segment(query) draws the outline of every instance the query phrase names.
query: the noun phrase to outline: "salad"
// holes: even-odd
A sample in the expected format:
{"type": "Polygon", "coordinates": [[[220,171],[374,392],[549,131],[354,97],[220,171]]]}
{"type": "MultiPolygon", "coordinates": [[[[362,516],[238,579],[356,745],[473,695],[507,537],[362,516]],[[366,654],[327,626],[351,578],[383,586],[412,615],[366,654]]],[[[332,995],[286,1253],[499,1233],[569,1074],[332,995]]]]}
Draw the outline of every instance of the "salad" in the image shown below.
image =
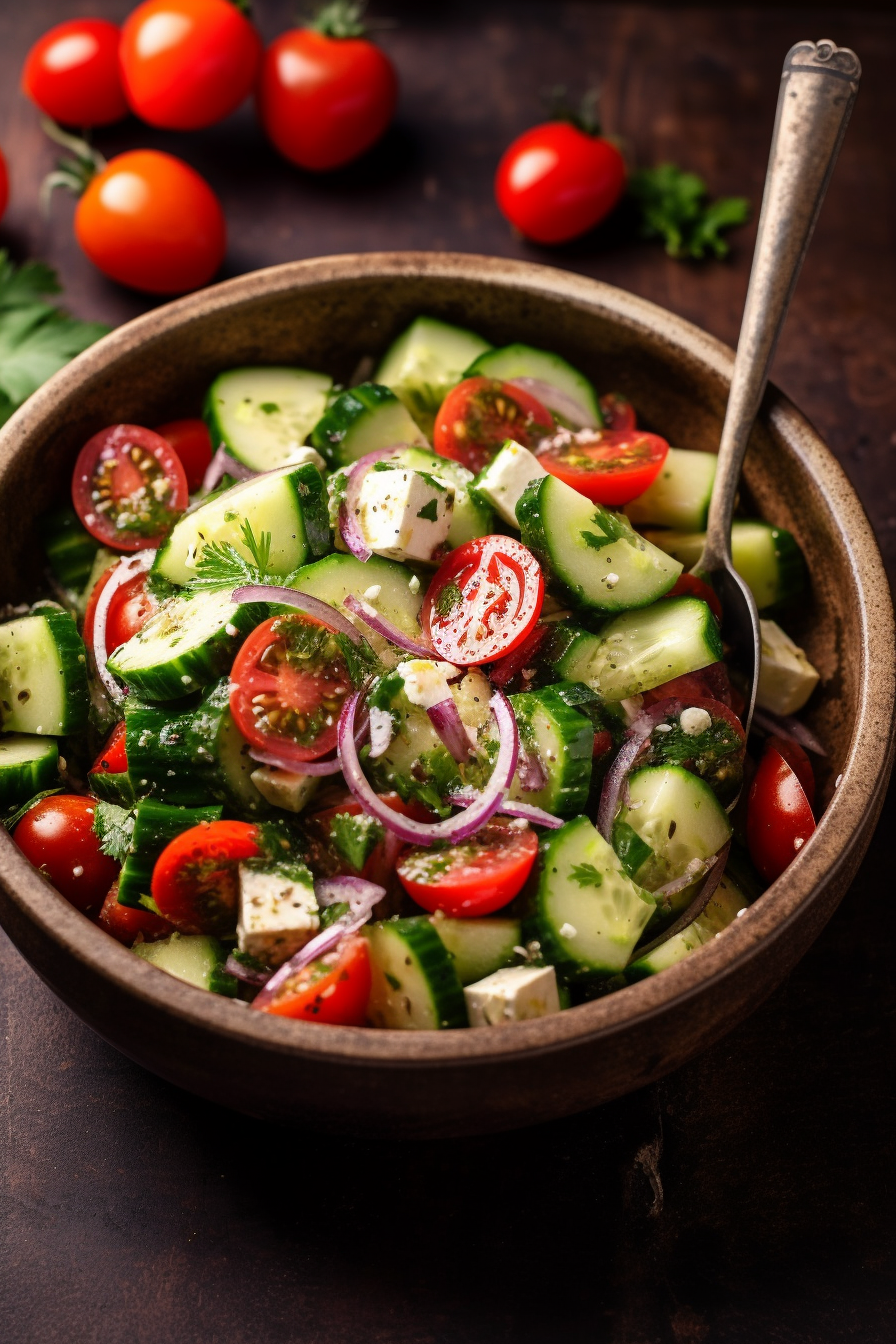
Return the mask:
{"type": "Polygon", "coordinates": [[[794,716],[811,696],[819,674],[777,621],[805,588],[805,564],[790,532],[749,516],[733,523],[733,555],[763,614],[758,706],[749,743],[743,727],[744,687],[725,659],[717,594],[689,570],[700,556],[716,460],[638,427],[635,407],[620,394],[602,394],[562,357],[519,343],[496,349],[475,334],[422,315],[394,342],[368,380],[343,389],[324,374],[287,366],[224,370],[209,387],[202,419],[102,428],[80,449],[68,502],[41,521],[52,597],[6,610],[0,629],[0,802],[15,843],[67,900],[145,962],[251,1010],[325,1024],[411,1029],[491,1027],[560,1011],[664,970],[719,936],[786,867],[814,830],[812,753],[824,748],[794,716]]]}

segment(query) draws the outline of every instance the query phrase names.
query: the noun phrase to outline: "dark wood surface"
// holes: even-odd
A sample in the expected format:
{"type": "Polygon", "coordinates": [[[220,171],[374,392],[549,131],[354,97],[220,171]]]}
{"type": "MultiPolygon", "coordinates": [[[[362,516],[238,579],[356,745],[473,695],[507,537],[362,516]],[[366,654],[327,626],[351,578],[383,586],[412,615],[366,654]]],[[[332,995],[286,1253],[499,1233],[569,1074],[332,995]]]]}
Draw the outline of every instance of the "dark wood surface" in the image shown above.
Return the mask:
{"type": "MultiPolygon", "coordinates": [[[[892,799],[855,887],[811,953],[767,1005],[711,1052],[658,1085],[595,1112],[505,1137],[426,1145],[381,1145],[278,1131],[194,1100],[141,1071],[90,1033],[44,988],[0,934],[4,1123],[0,1125],[0,1332],[6,1341],[289,1341],[298,1344],[513,1344],[556,1340],[642,1344],[890,1342],[896,1313],[894,995],[896,928],[889,847],[896,818],[892,799]]],[[[550,254],[513,238],[491,202],[492,169],[505,142],[539,117],[542,87],[601,80],[604,119],[640,164],[673,159],[704,174],[715,192],[760,196],[781,61],[793,40],[827,36],[860,52],[864,84],[777,358],[774,376],[824,434],[862,496],[892,573],[896,573],[896,208],[892,164],[896,25],[886,13],[854,8],[710,8],[480,3],[388,6],[401,25],[381,35],[400,70],[403,96],[396,126],[367,160],[330,178],[307,178],[280,162],[261,140],[249,107],[204,135],[170,136],[128,122],[98,138],[104,152],[146,144],[172,149],[204,172],[223,198],[231,231],[226,274],[313,254],[387,248],[444,248],[535,258],[600,277],[662,303],[733,342],[746,289],[753,229],[739,232],[729,264],[679,265],[614,225],[550,254]]],[[[117,324],[148,305],[94,273],[71,239],[71,203],[57,198],[50,221],[38,213],[38,183],[54,158],[16,84],[23,52],[44,27],[83,8],[75,1],[42,0],[0,4],[0,142],[11,164],[13,196],[0,244],[58,265],[72,310],[117,324]]],[[[284,27],[293,4],[256,0],[257,17],[267,37],[284,27]]],[[[88,10],[121,19],[130,7],[121,0],[91,0],[88,10]]]]}

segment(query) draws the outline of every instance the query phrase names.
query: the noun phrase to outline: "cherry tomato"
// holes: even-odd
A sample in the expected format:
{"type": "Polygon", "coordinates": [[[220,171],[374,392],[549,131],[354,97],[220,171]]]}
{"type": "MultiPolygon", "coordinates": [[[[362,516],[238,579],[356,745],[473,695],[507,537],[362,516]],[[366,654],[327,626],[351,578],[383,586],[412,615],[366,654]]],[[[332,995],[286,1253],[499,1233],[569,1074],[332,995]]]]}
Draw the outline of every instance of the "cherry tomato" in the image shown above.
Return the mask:
{"type": "Polygon", "coordinates": [[[106,630],[106,653],[110,653],[136,635],[159,608],[158,600],[147,590],[148,574],[144,573],[136,575],[118,588],[109,605],[106,630]]]}
{"type": "Polygon", "coordinates": [[[303,613],[296,612],[270,618],[257,627],[242,646],[232,667],[230,708],[239,731],[255,749],[275,751],[279,759],[295,765],[322,757],[335,748],[339,714],[352,685],[345,661],[333,632],[323,623],[303,613]]]}
{"type": "Polygon", "coordinates": [[[682,675],[643,693],[643,707],[646,708],[667,698],[677,698],[687,704],[696,702],[703,698],[714,699],[731,708],[732,703],[732,689],[727,668],[724,662],[717,662],[695,672],[682,675]]]}
{"type": "Polygon", "coordinates": [[[146,942],[155,941],[168,936],[175,931],[173,926],[166,920],[148,910],[123,905],[118,902],[117,882],[106,896],[99,914],[97,922],[105,931],[122,944],[132,946],[139,936],[146,942]]]}
{"type": "Polygon", "coordinates": [[[676,581],[675,585],[663,596],[667,597],[680,596],[694,596],[706,602],[716,619],[721,623],[722,617],[722,607],[719,599],[711,585],[693,574],[683,572],[676,581]]]}
{"type": "Polygon", "coordinates": [[[3,216],[8,202],[9,193],[8,176],[6,162],[3,154],[0,150],[0,220],[3,216]]]}
{"type": "Polygon", "coordinates": [[[307,965],[285,982],[272,1001],[261,1010],[275,1015],[333,1025],[364,1026],[371,985],[371,974],[367,940],[362,935],[345,939],[337,948],[307,965]]]}
{"type": "Polygon", "coordinates": [[[241,860],[259,856],[258,829],[254,824],[238,821],[216,821],[201,823],[185,831],[169,843],[156,861],[152,876],[151,895],[163,917],[182,933],[225,935],[232,933],[236,925],[239,890],[238,867],[241,860]]]}
{"type": "Polygon", "coordinates": [[[105,745],[90,770],[89,774],[118,774],[126,772],[128,768],[126,748],[126,723],[122,719],[113,729],[105,745]]]}
{"type": "Polygon", "coordinates": [[[212,459],[213,451],[210,433],[206,423],[200,419],[183,419],[163,424],[154,431],[168,442],[180,460],[185,473],[189,490],[192,493],[201,487],[205,473],[212,459]]]}
{"type": "Polygon", "coordinates": [[[592,759],[599,759],[605,756],[612,751],[614,746],[612,734],[606,730],[595,731],[594,737],[592,759]]]}
{"type": "MultiPolygon", "coordinates": [[[[331,841],[332,820],[338,814],[359,815],[364,811],[352,796],[348,795],[344,802],[311,814],[305,823],[305,832],[310,846],[307,861],[313,872],[328,876],[357,875],[359,871],[337,852],[331,841]]],[[[388,889],[394,874],[394,862],[399,844],[391,831],[387,831],[384,838],[374,847],[360,871],[362,877],[388,889]]],[[[389,807],[400,815],[424,823],[430,823],[436,819],[430,810],[417,801],[406,802],[393,792],[378,795],[389,807]]]]}
{"type": "Polygon", "coordinates": [[[503,689],[520,677],[524,683],[526,679],[522,674],[532,660],[536,659],[539,651],[550,632],[550,625],[540,624],[535,626],[524,640],[510,653],[489,668],[488,675],[492,685],[503,689]]]}
{"type": "Polygon", "coordinates": [[[186,476],[178,458],[164,438],[141,426],[120,424],[100,431],[87,441],[76,460],[72,481],[73,504],[83,525],[101,544],[125,551],[135,551],[160,544],[189,502],[186,476]]]}
{"type": "Polygon", "coordinates": [[[397,872],[402,885],[415,902],[430,912],[441,911],[452,917],[470,917],[490,914],[508,904],[521,890],[534,864],[538,851],[538,838],[525,822],[497,819],[489,822],[468,840],[444,850],[413,845],[402,851],[397,864],[397,872]]]}
{"type": "Polygon", "coordinates": [[[815,824],[810,804],[797,775],[778,750],[768,746],[759,765],[749,795],[746,823],[747,841],[751,858],[761,876],[771,883],[780,876],[815,830],[815,824]]]}
{"type": "Polygon", "coordinates": [[[668,451],[668,443],[658,436],[641,431],[629,432],[600,429],[573,431],[563,429],[538,448],[539,461],[545,469],[594,502],[614,508],[621,507],[644,492],[660,472],[668,451]]]}
{"type": "Polygon", "coordinates": [[[604,421],[604,428],[618,432],[634,432],[637,427],[635,410],[631,402],[620,394],[611,392],[603,395],[599,399],[599,405],[604,421]]]}
{"type": "Polygon", "coordinates": [[[226,228],[222,208],[214,192],[200,175],[182,160],[157,150],[134,150],[118,155],[90,181],[76,208],[74,226],[79,245],[94,265],[113,280],[150,294],[180,294],[207,284],[221,265],[226,247],[226,228]]]}
{"type": "Polygon", "coordinates": [[[21,82],[23,91],[47,116],[64,125],[86,128],[110,124],[126,116],[128,109],[121,83],[118,54],[121,32],[118,26],[105,19],[71,19],[53,27],[32,46],[25,59],[21,82]]]}
{"type": "Polygon", "coordinates": [[[359,35],[339,36],[309,28],[298,28],[283,33],[271,43],[264,55],[257,92],[257,108],[264,130],[276,148],[295,165],[315,171],[330,170],[350,162],[374,144],[388,127],[396,106],[398,87],[396,72],[389,58],[377,47],[359,35]]]}
{"type": "Polygon", "coordinates": [[[119,865],[101,849],[99,840],[93,829],[96,803],[91,797],[61,794],[44,798],[29,810],[15,828],[13,839],[28,860],[42,871],[62,896],[84,913],[101,906],[119,871],[119,865]]]}
{"type": "Polygon", "coordinates": [[[766,747],[776,749],[797,776],[809,803],[810,807],[814,806],[815,796],[815,781],[813,768],[806,752],[798,743],[776,736],[772,736],[767,739],[766,747]]]}
{"type": "Polygon", "coordinates": [[[436,417],[433,442],[436,454],[460,462],[475,474],[487,465],[508,438],[527,448],[535,447],[554,427],[554,420],[547,408],[528,392],[509,383],[478,376],[462,381],[447,395],[436,417]]]}
{"type": "Polygon", "coordinates": [[[526,237],[538,243],[553,244],[571,240],[595,226],[616,206],[625,188],[626,170],[620,151],[603,137],[589,134],[566,121],[552,121],[532,128],[512,142],[500,161],[495,179],[495,195],[502,214],[526,237]]]}
{"type": "Polygon", "coordinates": [[[193,130],[210,126],[234,111],[252,90],[263,48],[257,30],[230,0],[147,0],[134,9],[123,25],[120,50],[121,71],[125,94],[133,111],[150,125],[177,130],[193,130]]]}
{"type": "Polygon", "coordinates": [[[544,577],[538,561],[527,548],[514,538],[494,535],[475,539],[456,548],[444,561],[430,583],[421,610],[421,623],[426,639],[439,656],[460,666],[474,666],[503,658],[524,641],[539,619],[544,596],[544,577]]]}

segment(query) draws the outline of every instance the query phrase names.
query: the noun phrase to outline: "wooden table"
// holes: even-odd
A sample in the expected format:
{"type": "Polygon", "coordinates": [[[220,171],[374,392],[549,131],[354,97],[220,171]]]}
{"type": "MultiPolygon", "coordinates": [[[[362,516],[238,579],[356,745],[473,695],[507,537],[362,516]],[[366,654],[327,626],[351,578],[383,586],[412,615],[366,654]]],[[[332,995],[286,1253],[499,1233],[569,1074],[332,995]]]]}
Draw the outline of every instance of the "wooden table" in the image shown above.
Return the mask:
{"type": "MultiPolygon", "coordinates": [[[[889,1342],[896,1310],[894,1041],[896,925],[890,845],[895,819],[892,801],[854,889],[810,954],[764,1008],[712,1051],[660,1084],[593,1113],[504,1137],[410,1147],[281,1132],[197,1101],[142,1072],[80,1025],[2,939],[0,969],[7,1114],[2,1144],[1,1332],[5,1340],[346,1344],[520,1344],[606,1340],[618,1344],[889,1342]]],[[[540,116],[541,87],[601,80],[604,120],[641,164],[672,159],[705,175],[716,193],[746,192],[758,206],[783,54],[797,38],[829,36],[858,50],[865,68],[862,91],[781,345],[774,376],[822,431],[864,499],[891,567],[896,565],[896,287],[892,131],[896,116],[896,26],[887,14],[860,9],[700,8],[480,2],[376,6],[401,22],[381,37],[402,72],[402,102],[396,128],[366,161],[326,179],[301,176],[263,144],[249,108],[203,135],[169,136],[129,122],[99,137],[106,153],[141,144],[170,148],[201,169],[221,194],[231,227],[227,274],[313,254],[387,248],[445,248],[534,258],[603,278],[663,304],[732,342],[738,330],[754,234],[740,231],[730,264],[682,265],[611,227],[549,253],[513,238],[492,203],[491,178],[501,147],[540,116]]],[[[26,47],[51,22],[80,11],[79,2],[0,6],[0,142],[12,165],[13,200],[0,243],[57,264],[77,314],[120,323],[148,305],[95,274],[71,241],[71,203],[57,198],[50,222],[38,213],[37,185],[55,157],[15,84],[26,47]]],[[[266,37],[285,27],[293,1],[256,0],[266,37]]],[[[123,18],[125,0],[92,0],[84,9],[123,18]]]]}

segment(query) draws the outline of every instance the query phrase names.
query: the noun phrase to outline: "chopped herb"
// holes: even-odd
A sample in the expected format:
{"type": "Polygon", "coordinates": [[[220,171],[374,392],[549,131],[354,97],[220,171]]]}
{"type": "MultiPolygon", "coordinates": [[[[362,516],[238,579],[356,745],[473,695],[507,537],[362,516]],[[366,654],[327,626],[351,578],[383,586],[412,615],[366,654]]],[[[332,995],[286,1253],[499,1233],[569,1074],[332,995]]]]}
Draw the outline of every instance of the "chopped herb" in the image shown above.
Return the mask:
{"type": "Polygon", "coordinates": [[[279,404],[272,402],[264,402],[259,405],[259,410],[267,415],[279,413],[280,409],[279,404]]]}
{"type": "Polygon", "coordinates": [[[589,863],[574,865],[570,875],[571,879],[582,887],[600,887],[603,882],[603,876],[593,864],[589,863]]]}
{"type": "Polygon", "coordinates": [[[429,521],[436,522],[437,518],[438,506],[437,501],[434,497],[426,503],[417,514],[416,516],[429,521]]]}
{"type": "Polygon", "coordinates": [[[448,487],[441,481],[437,477],[426,471],[418,470],[417,474],[424,480],[427,485],[441,493],[445,493],[448,487]]]}
{"type": "Polygon", "coordinates": [[[459,605],[463,602],[463,594],[458,584],[452,580],[443,587],[437,596],[435,605],[437,613],[440,617],[445,618],[459,605]]]}
{"type": "Polygon", "coordinates": [[[271,532],[262,532],[260,539],[256,539],[249,519],[244,519],[241,528],[242,541],[252,560],[249,560],[229,542],[212,542],[204,547],[198,561],[195,576],[187,586],[190,591],[215,590],[269,582],[271,577],[268,572],[272,539],[271,532]]]}
{"type": "Polygon", "coordinates": [[[337,813],[331,820],[331,835],[334,846],[339,854],[359,873],[376,846],[385,836],[384,828],[380,822],[366,814],[354,815],[347,813],[337,813]]]}
{"type": "Polygon", "coordinates": [[[344,661],[354,689],[358,689],[369,677],[378,673],[382,667],[381,662],[366,638],[362,637],[359,643],[355,644],[347,635],[341,632],[335,632],[334,639],[344,661]]]}
{"type": "Polygon", "coordinates": [[[629,192],[640,210],[642,237],[664,239],[667,253],[672,257],[702,260],[708,253],[720,259],[728,254],[728,244],[721,236],[721,230],[745,223],[749,216],[749,201],[742,197],[730,197],[709,201],[706,184],[697,174],[685,172],[673,164],[665,164],[655,168],[638,170],[629,179],[629,192]]]}
{"type": "Polygon", "coordinates": [[[133,833],[135,816],[134,812],[105,801],[97,801],[94,813],[93,831],[98,837],[102,851],[119,863],[123,863],[129,853],[133,833]]]}
{"type": "Polygon", "coordinates": [[[653,854],[652,849],[627,822],[617,820],[613,828],[612,837],[613,847],[623,867],[629,876],[633,876],[653,854]]]}
{"type": "Polygon", "coordinates": [[[321,930],[328,928],[350,912],[350,905],[346,902],[336,902],[320,911],[319,921],[321,930]]]}
{"type": "Polygon", "coordinates": [[[390,986],[396,992],[401,990],[401,981],[388,971],[384,971],[384,975],[390,986]]]}

